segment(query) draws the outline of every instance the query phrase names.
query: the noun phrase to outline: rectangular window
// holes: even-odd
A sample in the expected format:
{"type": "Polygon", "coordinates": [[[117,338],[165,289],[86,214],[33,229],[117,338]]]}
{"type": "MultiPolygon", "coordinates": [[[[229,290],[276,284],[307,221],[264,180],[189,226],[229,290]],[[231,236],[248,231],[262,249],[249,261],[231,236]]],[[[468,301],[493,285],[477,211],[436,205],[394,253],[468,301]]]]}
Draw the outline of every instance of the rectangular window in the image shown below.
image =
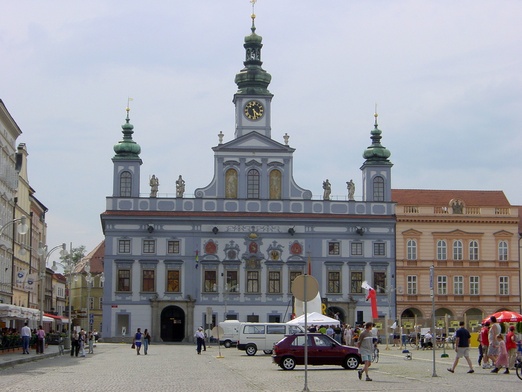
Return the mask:
{"type": "Polygon", "coordinates": [[[289,283],[290,283],[289,287],[291,288],[292,287],[292,283],[296,277],[303,274],[303,272],[299,271],[290,271],[289,277],[290,281],[289,283]]]}
{"type": "Polygon", "coordinates": [[[217,281],[216,276],[217,278],[217,272],[214,270],[205,270],[204,275],[204,292],[217,292],[217,281]]]}
{"type": "Polygon", "coordinates": [[[103,299],[101,296],[99,299],[99,309],[102,309],[103,303],[103,299]]]}
{"type": "Polygon", "coordinates": [[[247,271],[247,279],[246,292],[249,293],[259,293],[259,271],[247,271]]]}
{"type": "Polygon", "coordinates": [[[329,242],[329,255],[339,255],[340,253],[340,246],[339,242],[329,242]]]}
{"type": "Polygon", "coordinates": [[[462,276],[454,276],[453,280],[453,284],[454,294],[457,295],[463,295],[464,293],[464,277],[462,276]]]}
{"type": "Polygon", "coordinates": [[[385,293],[386,289],[386,272],[378,272],[376,271],[372,274],[374,275],[373,280],[374,288],[377,294],[381,293],[385,293]]]}
{"type": "Polygon", "coordinates": [[[280,293],[281,291],[280,271],[269,271],[268,274],[268,293],[280,293]]]}
{"type": "Polygon", "coordinates": [[[507,276],[500,276],[499,279],[499,294],[502,295],[509,295],[509,277],[507,276]]]}
{"type": "Polygon", "coordinates": [[[336,294],[340,294],[341,292],[341,283],[340,278],[341,280],[340,272],[338,271],[329,271],[328,274],[328,293],[336,294]]]}
{"type": "Polygon", "coordinates": [[[127,239],[125,240],[119,240],[118,245],[118,253],[122,254],[123,253],[130,253],[131,249],[130,244],[131,246],[131,241],[127,239]]]}
{"type": "Polygon", "coordinates": [[[437,294],[440,295],[447,295],[447,276],[445,276],[439,275],[441,276],[437,276],[437,294]]]}
{"type": "Polygon", "coordinates": [[[362,256],[363,254],[363,247],[361,242],[352,242],[351,245],[351,255],[354,256],[362,256]]]}
{"type": "Polygon", "coordinates": [[[374,256],[385,256],[386,254],[386,252],[385,243],[380,242],[376,242],[375,244],[374,242],[374,256]]]}
{"type": "Polygon", "coordinates": [[[155,247],[155,240],[145,239],[147,240],[143,240],[143,253],[147,253],[149,254],[154,253],[156,252],[155,247]]]}
{"type": "Polygon", "coordinates": [[[180,271],[178,270],[168,270],[167,273],[167,292],[180,292],[180,271]]]}
{"type": "Polygon", "coordinates": [[[351,271],[350,275],[351,279],[351,285],[350,292],[355,294],[359,294],[363,292],[362,289],[363,276],[363,272],[361,271],[351,271]]]}
{"type": "Polygon", "coordinates": [[[131,290],[130,287],[130,283],[131,271],[128,269],[119,269],[118,272],[118,282],[117,291],[119,291],[126,292],[131,290]]]}
{"type": "Polygon", "coordinates": [[[89,297],[89,309],[92,310],[94,309],[94,297],[89,297]]]}
{"type": "Polygon", "coordinates": [[[155,290],[155,270],[151,269],[147,269],[149,270],[143,270],[142,273],[142,291],[145,292],[154,292],[155,290]]]}
{"type": "Polygon", "coordinates": [[[479,295],[480,291],[479,282],[479,276],[471,276],[469,277],[470,291],[470,295],[479,295]]]}
{"type": "Polygon", "coordinates": [[[231,292],[237,292],[239,291],[238,280],[238,271],[234,270],[227,270],[226,273],[226,291],[231,292]]]}
{"type": "Polygon", "coordinates": [[[168,254],[179,254],[180,252],[180,242],[177,240],[172,240],[167,242],[167,250],[168,254]]]}
{"type": "Polygon", "coordinates": [[[410,295],[417,295],[417,276],[415,275],[408,275],[407,278],[407,294],[410,295]]]}

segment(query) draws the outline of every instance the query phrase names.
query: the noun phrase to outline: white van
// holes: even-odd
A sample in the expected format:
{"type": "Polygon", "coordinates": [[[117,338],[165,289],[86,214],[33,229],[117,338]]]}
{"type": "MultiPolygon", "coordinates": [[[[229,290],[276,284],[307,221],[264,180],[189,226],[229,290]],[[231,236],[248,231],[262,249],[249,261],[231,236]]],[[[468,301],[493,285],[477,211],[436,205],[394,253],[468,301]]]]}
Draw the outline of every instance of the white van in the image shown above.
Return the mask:
{"type": "Polygon", "coordinates": [[[221,327],[223,331],[222,336],[219,336],[219,341],[220,345],[224,345],[224,347],[229,348],[233,346],[236,346],[239,339],[239,335],[240,321],[236,320],[227,320],[219,323],[219,327],[221,327]]]}
{"type": "Polygon", "coordinates": [[[241,350],[246,351],[247,355],[251,356],[255,355],[258,350],[262,350],[266,354],[271,354],[274,344],[281,340],[286,335],[305,332],[302,326],[296,325],[291,325],[280,323],[241,323],[239,329],[239,339],[237,345],[238,349],[241,350]]]}

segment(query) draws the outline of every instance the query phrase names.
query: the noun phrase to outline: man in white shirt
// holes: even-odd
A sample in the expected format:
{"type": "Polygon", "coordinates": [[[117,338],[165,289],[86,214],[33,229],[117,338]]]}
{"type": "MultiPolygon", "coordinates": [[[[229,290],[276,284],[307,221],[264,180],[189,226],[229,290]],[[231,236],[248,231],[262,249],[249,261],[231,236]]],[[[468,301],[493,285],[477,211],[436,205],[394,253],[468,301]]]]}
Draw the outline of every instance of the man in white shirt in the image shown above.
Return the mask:
{"type": "Polygon", "coordinates": [[[27,321],[22,328],[21,331],[23,354],[29,354],[29,347],[31,335],[31,330],[28,326],[28,325],[27,321]]]}

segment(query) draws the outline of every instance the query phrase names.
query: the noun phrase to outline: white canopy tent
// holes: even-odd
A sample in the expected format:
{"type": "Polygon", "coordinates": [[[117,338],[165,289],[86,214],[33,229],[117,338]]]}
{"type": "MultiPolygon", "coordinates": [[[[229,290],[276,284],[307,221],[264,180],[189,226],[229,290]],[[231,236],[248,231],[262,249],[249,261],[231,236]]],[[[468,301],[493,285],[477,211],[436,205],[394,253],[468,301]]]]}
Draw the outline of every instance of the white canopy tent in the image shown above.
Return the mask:
{"type": "MultiPolygon", "coordinates": [[[[323,315],[317,312],[312,312],[307,314],[307,326],[316,325],[339,325],[340,321],[336,319],[323,315]]],[[[286,324],[295,325],[299,325],[304,326],[305,322],[305,316],[304,314],[296,318],[287,322],[286,324]]]]}

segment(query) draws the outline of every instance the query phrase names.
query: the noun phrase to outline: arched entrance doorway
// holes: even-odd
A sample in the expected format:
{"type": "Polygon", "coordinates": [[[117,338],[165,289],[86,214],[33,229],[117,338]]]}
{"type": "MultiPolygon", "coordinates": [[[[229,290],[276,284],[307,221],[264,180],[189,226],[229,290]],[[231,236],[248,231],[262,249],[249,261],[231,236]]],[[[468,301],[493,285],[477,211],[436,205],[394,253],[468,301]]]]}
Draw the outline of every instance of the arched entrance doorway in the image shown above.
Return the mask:
{"type": "Polygon", "coordinates": [[[161,315],[161,333],[160,333],[162,341],[167,342],[181,342],[185,337],[185,312],[180,307],[176,306],[167,306],[162,310],[161,315]]]}
{"type": "Polygon", "coordinates": [[[332,307],[328,307],[326,313],[327,316],[332,318],[338,318],[341,323],[345,323],[345,315],[343,309],[340,308],[335,306],[330,306],[332,307]],[[336,316],[337,313],[337,317],[336,316]]]}

